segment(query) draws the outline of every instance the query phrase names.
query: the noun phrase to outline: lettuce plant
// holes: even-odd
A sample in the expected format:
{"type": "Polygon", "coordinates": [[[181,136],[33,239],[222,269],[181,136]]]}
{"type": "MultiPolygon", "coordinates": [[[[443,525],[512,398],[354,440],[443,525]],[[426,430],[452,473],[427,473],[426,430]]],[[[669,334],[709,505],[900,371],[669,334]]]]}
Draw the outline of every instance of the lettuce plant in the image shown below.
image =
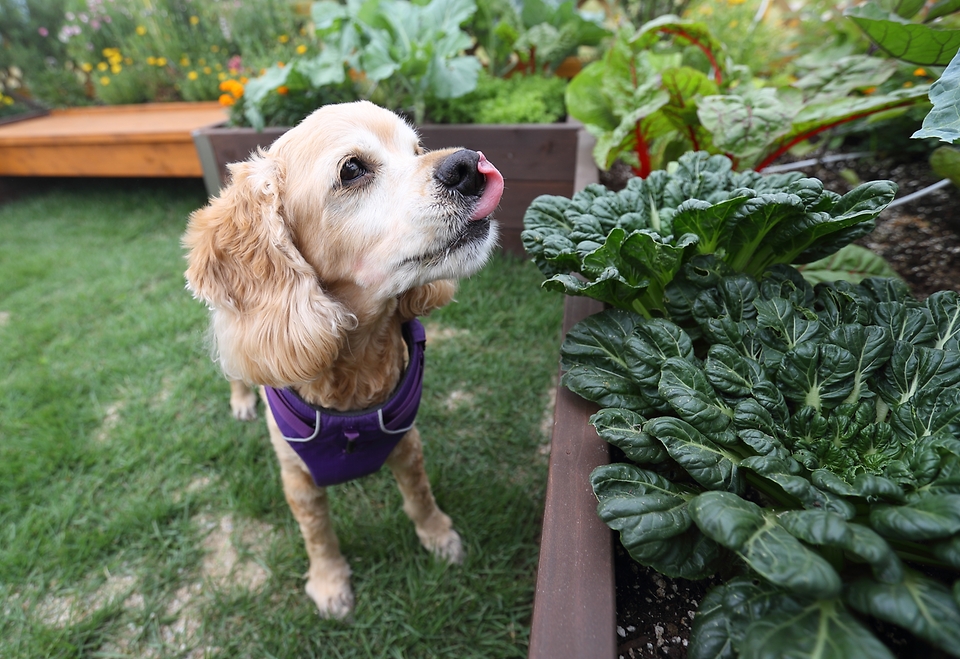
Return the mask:
{"type": "Polygon", "coordinates": [[[594,156],[600,168],[607,169],[619,158],[629,163],[638,176],[645,177],[681,152],[693,149],[729,155],[738,169],[764,169],[794,145],[832,127],[885,111],[924,102],[928,87],[924,85],[882,94],[864,94],[862,90],[877,87],[893,74],[896,62],[868,56],[848,56],[812,70],[787,86],[754,78],[747,66],[731,62],[705,24],[666,15],[636,29],[623,27],[602,60],[585,67],[573,80],[566,95],[569,113],[582,122],[597,138],[594,156]]]}
{"type": "Polygon", "coordinates": [[[603,438],[620,448],[628,461],[597,467],[591,478],[602,519],[619,533],[623,545],[637,561],[670,576],[697,580],[716,573],[722,578],[700,604],[689,647],[689,657],[822,657],[875,659],[894,656],[862,619],[870,616],[899,627],[956,657],[960,655],[960,298],[953,292],[940,292],[919,303],[898,280],[883,279],[810,285],[790,266],[778,265],[759,278],[735,271],[714,255],[695,258],[667,291],[677,287],[696,337],[674,322],[613,308],[585,319],[571,330],[562,346],[563,385],[603,407],[590,421],[603,438]]]}
{"type": "Polygon", "coordinates": [[[715,254],[737,271],[758,276],[775,263],[807,263],[829,255],[874,229],[874,219],[894,197],[897,186],[889,181],[867,182],[843,196],[823,189],[821,181],[794,173],[765,176],[754,172],[733,173],[730,159],[692,151],[667,170],[656,170],[648,178],[634,178],[618,193],[594,183],[570,198],[546,195],[536,198],[525,214],[522,238],[525,247],[547,278],[544,287],[573,295],[588,295],[616,307],[633,310],[644,316],[677,317],[680,299],[667,293],[669,285],[687,262],[699,255],[715,254]]]}

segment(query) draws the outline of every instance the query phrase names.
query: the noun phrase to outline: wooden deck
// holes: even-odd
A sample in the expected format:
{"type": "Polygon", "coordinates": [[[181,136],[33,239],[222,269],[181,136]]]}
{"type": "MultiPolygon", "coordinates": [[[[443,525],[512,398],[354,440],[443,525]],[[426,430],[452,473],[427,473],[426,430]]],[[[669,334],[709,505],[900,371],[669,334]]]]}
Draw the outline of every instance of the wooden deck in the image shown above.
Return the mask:
{"type": "Polygon", "coordinates": [[[52,111],[46,116],[0,125],[0,176],[155,177],[200,177],[204,174],[191,135],[194,129],[224,122],[228,118],[224,108],[215,102],[203,103],[165,103],[79,108],[52,111]]]}

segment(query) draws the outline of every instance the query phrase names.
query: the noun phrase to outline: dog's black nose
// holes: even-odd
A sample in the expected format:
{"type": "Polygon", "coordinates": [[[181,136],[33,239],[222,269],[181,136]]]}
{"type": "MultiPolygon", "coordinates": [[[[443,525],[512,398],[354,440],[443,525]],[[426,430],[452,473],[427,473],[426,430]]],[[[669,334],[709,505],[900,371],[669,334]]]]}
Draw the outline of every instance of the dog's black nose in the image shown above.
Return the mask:
{"type": "Polygon", "coordinates": [[[478,166],[480,154],[475,151],[464,149],[453,153],[440,162],[434,173],[434,178],[445,187],[458,192],[466,196],[476,196],[482,193],[486,177],[478,171],[478,166]]]}

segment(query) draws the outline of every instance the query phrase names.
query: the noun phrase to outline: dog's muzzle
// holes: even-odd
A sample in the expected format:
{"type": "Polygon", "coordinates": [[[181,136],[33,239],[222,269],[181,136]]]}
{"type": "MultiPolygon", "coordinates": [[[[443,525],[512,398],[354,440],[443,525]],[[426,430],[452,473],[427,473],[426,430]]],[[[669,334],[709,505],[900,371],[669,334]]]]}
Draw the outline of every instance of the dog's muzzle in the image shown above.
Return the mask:
{"type": "Polygon", "coordinates": [[[488,161],[481,152],[465,149],[454,152],[439,163],[434,173],[434,178],[444,187],[451,191],[456,192],[468,199],[476,199],[476,205],[471,214],[470,220],[479,220],[487,217],[498,207],[504,188],[503,177],[493,164],[488,161]]]}

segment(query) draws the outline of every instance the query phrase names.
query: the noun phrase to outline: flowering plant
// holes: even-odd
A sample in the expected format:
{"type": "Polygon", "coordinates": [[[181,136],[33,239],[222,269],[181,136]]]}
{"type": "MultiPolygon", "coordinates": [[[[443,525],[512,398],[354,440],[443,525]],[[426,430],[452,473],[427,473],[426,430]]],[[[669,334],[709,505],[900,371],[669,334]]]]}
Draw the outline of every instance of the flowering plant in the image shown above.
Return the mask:
{"type": "Polygon", "coordinates": [[[277,53],[291,47],[290,29],[297,25],[292,6],[280,0],[260,0],[241,2],[186,0],[74,0],[67,5],[64,21],[53,38],[63,43],[95,98],[105,103],[129,103],[182,100],[189,101],[216,100],[221,94],[219,86],[222,81],[242,72],[242,62],[255,66],[273,61],[277,53]]]}

